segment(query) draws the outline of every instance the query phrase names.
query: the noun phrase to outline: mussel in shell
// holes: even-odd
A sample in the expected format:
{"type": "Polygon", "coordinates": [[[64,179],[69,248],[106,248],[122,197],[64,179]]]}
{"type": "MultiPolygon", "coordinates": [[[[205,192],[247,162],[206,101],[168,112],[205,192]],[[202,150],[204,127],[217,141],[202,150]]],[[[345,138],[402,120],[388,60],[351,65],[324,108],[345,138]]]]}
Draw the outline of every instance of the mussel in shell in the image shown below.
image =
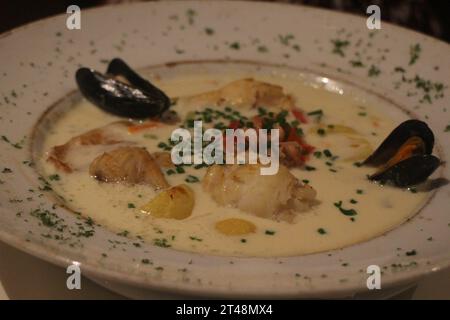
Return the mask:
{"type": "Polygon", "coordinates": [[[400,187],[407,187],[419,184],[423,182],[440,166],[441,162],[438,158],[432,155],[434,144],[434,134],[425,122],[417,120],[408,120],[399,125],[383,142],[375,151],[375,152],[364,161],[363,165],[378,167],[378,170],[373,174],[369,176],[370,180],[379,182],[383,184],[388,183],[400,187]]]}
{"type": "Polygon", "coordinates": [[[106,74],[84,67],[77,70],[76,75],[76,81],[79,88],[84,97],[97,106],[105,111],[122,117],[139,119],[159,116],[170,107],[171,103],[170,98],[162,91],[140,76],[127,65],[123,60],[116,58],[111,61],[107,69],[106,74]]]}

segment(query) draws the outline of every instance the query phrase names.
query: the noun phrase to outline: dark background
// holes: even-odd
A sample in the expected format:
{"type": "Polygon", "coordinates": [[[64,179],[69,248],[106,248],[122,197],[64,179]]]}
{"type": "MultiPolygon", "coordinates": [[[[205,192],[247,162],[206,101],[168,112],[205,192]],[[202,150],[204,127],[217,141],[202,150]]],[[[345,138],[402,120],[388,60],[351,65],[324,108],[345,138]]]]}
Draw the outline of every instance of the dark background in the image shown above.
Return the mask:
{"type": "MultiPolygon", "coordinates": [[[[379,5],[381,9],[382,20],[391,22],[420,31],[441,39],[450,43],[450,0],[267,0],[265,1],[292,3],[299,3],[326,8],[332,8],[336,10],[350,12],[366,16],[366,9],[369,5],[374,4],[379,5]]],[[[2,0],[0,11],[0,33],[28,22],[42,18],[47,16],[66,12],[67,5],[75,4],[79,5],[82,9],[94,6],[123,2],[131,2],[134,0],[85,0],[81,1],[71,0],[37,0],[33,1],[15,0],[2,0]]]]}

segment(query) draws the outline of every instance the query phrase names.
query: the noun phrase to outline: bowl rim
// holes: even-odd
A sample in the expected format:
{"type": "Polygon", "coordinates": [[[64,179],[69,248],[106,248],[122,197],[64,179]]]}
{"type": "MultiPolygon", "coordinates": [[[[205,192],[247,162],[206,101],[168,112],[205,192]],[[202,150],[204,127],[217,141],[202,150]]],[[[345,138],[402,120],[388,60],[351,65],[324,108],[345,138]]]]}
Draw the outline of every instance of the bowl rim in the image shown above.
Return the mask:
{"type": "MultiPolygon", "coordinates": [[[[210,288],[176,282],[172,283],[166,280],[160,283],[149,277],[144,283],[141,277],[129,274],[124,278],[124,272],[106,269],[99,270],[93,263],[82,263],[83,270],[90,276],[99,276],[105,279],[125,283],[132,284],[138,287],[181,293],[187,293],[195,295],[209,295],[213,294],[220,297],[230,296],[230,293],[226,287],[214,287],[214,291],[210,288]]],[[[64,267],[73,262],[70,258],[54,253],[49,254],[43,245],[31,242],[27,243],[17,235],[9,234],[0,228],[0,240],[18,249],[44,260],[55,264],[64,267]]],[[[402,283],[407,283],[412,282],[419,277],[428,275],[441,269],[450,267],[450,256],[441,261],[434,263],[432,267],[428,266],[427,268],[422,267],[409,271],[403,272],[393,277],[386,277],[382,283],[386,286],[390,286],[402,283]]],[[[263,298],[266,297],[298,297],[303,294],[295,291],[283,293],[277,292],[264,291],[256,292],[254,290],[233,292],[232,291],[231,296],[247,297],[251,296],[263,298]]],[[[353,293],[361,289],[361,285],[352,284],[344,285],[330,289],[329,288],[318,291],[302,292],[307,296],[323,296],[324,293],[353,293]]],[[[307,7],[308,10],[326,12],[327,14],[340,15],[349,15],[359,19],[365,18],[353,13],[342,13],[324,9],[306,6],[282,3],[270,3],[258,1],[253,2],[241,1],[232,1],[235,3],[253,3],[256,5],[262,4],[270,6],[286,5],[293,6],[298,9],[300,7],[307,7]]],[[[31,22],[25,25],[12,29],[0,34],[0,40],[24,29],[29,28],[64,15],[62,14],[50,16],[40,20],[31,22]]],[[[432,40],[443,45],[448,49],[449,44],[443,41],[403,27],[382,21],[391,28],[398,28],[402,33],[407,32],[432,40]]],[[[123,3],[83,9],[83,11],[94,11],[101,10],[105,7],[112,7],[129,6],[138,5],[135,3],[123,3]]],[[[202,1],[179,1],[172,2],[193,3],[201,3],[202,1]]]]}

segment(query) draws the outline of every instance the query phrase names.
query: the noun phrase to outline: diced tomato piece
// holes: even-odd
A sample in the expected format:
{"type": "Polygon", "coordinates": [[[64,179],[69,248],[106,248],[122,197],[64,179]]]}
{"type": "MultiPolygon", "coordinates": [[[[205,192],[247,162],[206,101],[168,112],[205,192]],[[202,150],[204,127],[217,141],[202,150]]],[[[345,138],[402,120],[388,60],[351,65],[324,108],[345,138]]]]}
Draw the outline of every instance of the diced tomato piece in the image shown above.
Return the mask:
{"type": "Polygon", "coordinates": [[[294,141],[298,143],[302,148],[303,149],[305,154],[310,154],[315,148],[304,141],[301,136],[298,135],[296,129],[294,128],[290,128],[289,134],[287,140],[288,141],[294,141]]]}
{"type": "Polygon", "coordinates": [[[291,127],[289,131],[289,132],[288,136],[287,141],[294,141],[300,144],[300,146],[303,142],[303,140],[301,138],[297,133],[296,129],[292,127],[291,127]]]}
{"type": "Polygon", "coordinates": [[[241,127],[241,124],[239,120],[234,120],[233,122],[232,120],[228,126],[229,129],[236,129],[241,127]]]}
{"type": "Polygon", "coordinates": [[[307,117],[305,115],[300,109],[296,108],[292,108],[291,111],[295,118],[299,121],[304,124],[308,123],[307,117]]]}
{"type": "Polygon", "coordinates": [[[306,154],[310,154],[311,153],[315,150],[315,147],[308,144],[304,142],[301,145],[306,154]]]}
{"type": "Polygon", "coordinates": [[[254,128],[259,129],[263,127],[263,121],[261,117],[259,116],[254,116],[252,120],[253,122],[254,128]]]}

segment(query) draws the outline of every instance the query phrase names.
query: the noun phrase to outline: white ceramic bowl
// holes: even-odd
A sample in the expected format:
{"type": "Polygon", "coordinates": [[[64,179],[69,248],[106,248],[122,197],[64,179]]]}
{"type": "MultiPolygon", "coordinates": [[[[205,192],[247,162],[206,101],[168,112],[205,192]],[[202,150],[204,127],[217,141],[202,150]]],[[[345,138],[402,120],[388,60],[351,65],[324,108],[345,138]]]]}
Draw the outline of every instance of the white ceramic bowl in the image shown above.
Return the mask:
{"type": "MultiPolygon", "coordinates": [[[[30,161],[34,127],[44,112],[58,101],[67,104],[67,96],[75,89],[74,72],[81,64],[104,70],[104,60],[120,56],[137,68],[183,61],[248,61],[279,65],[325,76],[389,102],[428,122],[436,134],[438,153],[444,161],[449,159],[450,133],[445,130],[450,124],[448,78],[450,71],[450,46],[429,37],[384,23],[379,31],[368,31],[364,18],[305,7],[270,3],[179,1],[113,6],[84,10],[81,14],[81,30],[66,30],[66,16],[62,15],[36,22],[4,34],[0,38],[0,135],[4,136],[0,143],[0,240],[55,264],[66,266],[74,261],[80,263],[83,274],[128,296],[151,297],[153,291],[164,291],[168,296],[189,295],[217,297],[343,297],[366,292],[367,266],[375,264],[382,268],[382,288],[391,289],[416,281],[425,275],[450,266],[449,186],[445,185],[435,191],[430,201],[413,219],[381,237],[336,251],[297,257],[277,258],[243,258],[210,256],[188,253],[147,245],[137,248],[132,245],[133,240],[118,236],[101,227],[96,227],[92,237],[74,236],[85,222],[61,207],[52,208],[51,191],[46,191],[30,161]],[[53,227],[49,221],[29,214],[37,208],[54,212],[62,221],[53,227]],[[280,36],[291,34],[298,48],[280,41],[280,36]],[[417,61],[411,61],[411,47],[418,45],[421,49],[417,61]],[[335,40],[346,41],[341,53],[335,46],[335,40]],[[363,68],[351,63],[356,59],[364,61],[363,68]],[[141,263],[148,257],[154,264],[141,263]],[[416,256],[405,255],[415,249],[416,256]]],[[[449,169],[445,164],[437,175],[449,177],[449,169]]]]}

